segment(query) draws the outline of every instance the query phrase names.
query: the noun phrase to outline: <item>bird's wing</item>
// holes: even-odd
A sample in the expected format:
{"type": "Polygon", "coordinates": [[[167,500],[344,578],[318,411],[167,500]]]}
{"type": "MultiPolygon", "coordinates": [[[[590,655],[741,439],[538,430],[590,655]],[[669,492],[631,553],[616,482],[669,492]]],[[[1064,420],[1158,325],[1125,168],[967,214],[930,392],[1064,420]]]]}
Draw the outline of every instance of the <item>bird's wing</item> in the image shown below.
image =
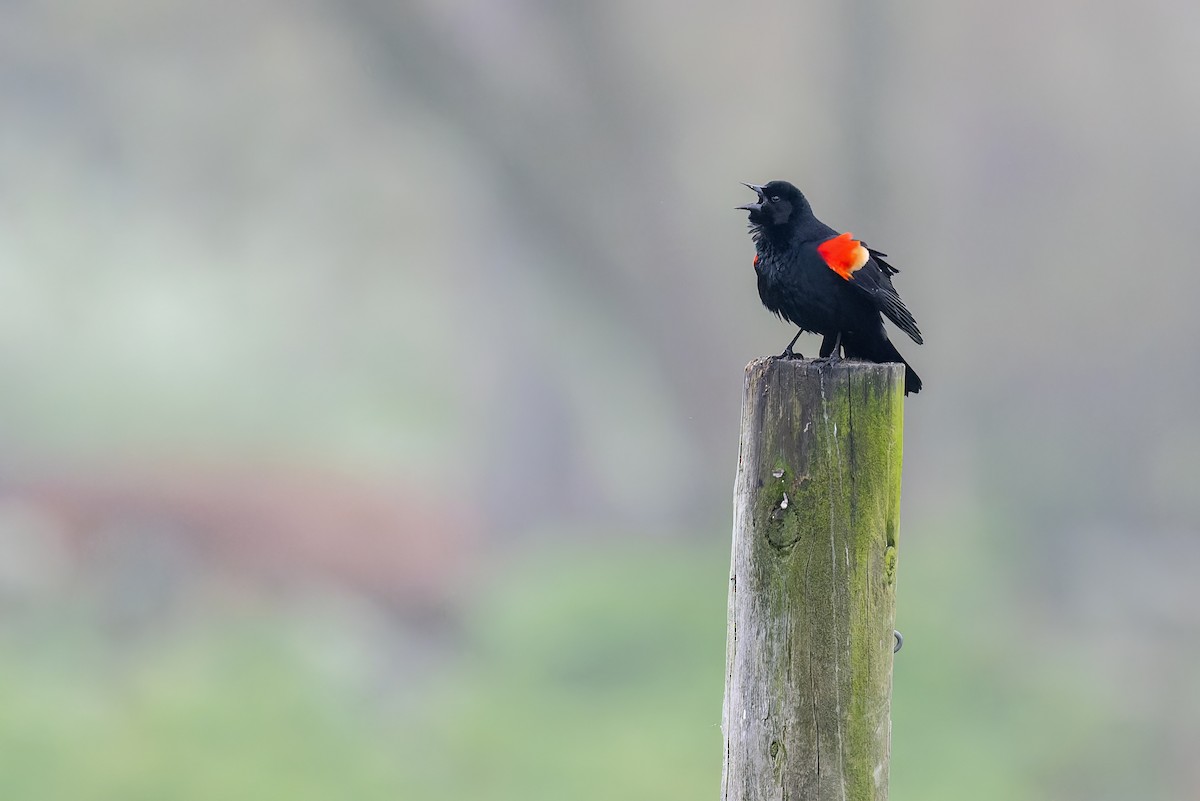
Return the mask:
{"type": "Polygon", "coordinates": [[[852,285],[869,296],[883,314],[919,344],[923,343],[922,335],[912,315],[905,306],[892,284],[891,276],[899,271],[883,259],[884,253],[871,250],[848,232],[821,242],[816,248],[828,267],[852,285]]]}
{"type": "Polygon", "coordinates": [[[863,242],[863,246],[866,247],[872,259],[879,263],[882,268],[890,275],[896,275],[900,270],[884,260],[887,254],[870,248],[863,242]]]}

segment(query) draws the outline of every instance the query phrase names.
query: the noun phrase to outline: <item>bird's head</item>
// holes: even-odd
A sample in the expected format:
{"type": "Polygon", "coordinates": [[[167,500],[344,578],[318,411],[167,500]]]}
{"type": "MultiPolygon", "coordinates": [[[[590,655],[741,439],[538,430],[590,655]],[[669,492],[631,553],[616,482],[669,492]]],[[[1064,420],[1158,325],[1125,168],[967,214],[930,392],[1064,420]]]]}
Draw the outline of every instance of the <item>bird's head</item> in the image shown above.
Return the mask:
{"type": "Polygon", "coordinates": [[[736,208],[748,211],[751,224],[759,228],[781,227],[793,224],[812,212],[806,197],[796,187],[787,181],[776,180],[764,185],[743,184],[757,194],[757,201],[736,208]]]}

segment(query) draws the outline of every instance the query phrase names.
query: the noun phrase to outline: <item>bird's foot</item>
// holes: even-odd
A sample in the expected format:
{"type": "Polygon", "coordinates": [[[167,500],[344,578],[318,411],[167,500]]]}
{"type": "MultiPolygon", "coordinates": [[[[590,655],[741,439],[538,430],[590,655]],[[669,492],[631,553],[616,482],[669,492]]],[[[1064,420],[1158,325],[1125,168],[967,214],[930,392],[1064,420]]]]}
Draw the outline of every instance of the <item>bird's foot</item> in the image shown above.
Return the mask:
{"type": "Polygon", "coordinates": [[[828,355],[819,357],[813,360],[814,364],[822,366],[830,366],[835,365],[844,360],[844,358],[841,353],[836,351],[828,355]]]}
{"type": "Polygon", "coordinates": [[[816,361],[819,366],[832,366],[842,360],[842,336],[840,331],[834,336],[826,335],[823,340],[820,351],[820,356],[816,361]]]}
{"type": "Polygon", "coordinates": [[[793,349],[804,330],[803,328],[799,328],[795,336],[790,340],[783,353],[777,358],[786,360],[803,359],[803,355],[796,352],[793,349]]]}

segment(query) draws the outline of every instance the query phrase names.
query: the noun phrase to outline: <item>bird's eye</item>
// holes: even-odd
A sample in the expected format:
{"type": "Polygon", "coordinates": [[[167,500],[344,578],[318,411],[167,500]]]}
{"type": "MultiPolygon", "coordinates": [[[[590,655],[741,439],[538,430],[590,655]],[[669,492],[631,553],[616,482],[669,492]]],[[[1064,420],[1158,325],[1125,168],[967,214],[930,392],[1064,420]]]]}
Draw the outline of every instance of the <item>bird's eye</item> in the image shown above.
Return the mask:
{"type": "Polygon", "coordinates": [[[780,202],[781,199],[779,195],[774,195],[770,198],[771,202],[776,202],[776,203],[780,202]]]}

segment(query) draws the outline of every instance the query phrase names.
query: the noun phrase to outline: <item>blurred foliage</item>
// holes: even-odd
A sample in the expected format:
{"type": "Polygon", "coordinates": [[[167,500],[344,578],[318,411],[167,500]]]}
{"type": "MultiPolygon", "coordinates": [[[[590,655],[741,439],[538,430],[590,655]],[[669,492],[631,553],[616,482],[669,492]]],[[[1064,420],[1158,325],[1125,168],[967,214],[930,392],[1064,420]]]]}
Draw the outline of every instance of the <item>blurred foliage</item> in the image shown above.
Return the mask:
{"type": "MultiPolygon", "coordinates": [[[[719,775],[719,724],[723,655],[724,580],[720,561],[675,547],[626,545],[617,553],[607,551],[539,553],[506,565],[501,578],[481,593],[453,647],[433,658],[424,676],[372,676],[372,649],[398,632],[367,631],[358,663],[346,664],[347,643],[301,619],[260,612],[209,616],[157,637],[116,648],[86,623],[83,610],[29,613],[38,619],[7,628],[0,668],[1,794],[12,799],[197,799],[460,798],[489,799],[650,797],[683,799],[714,792],[719,775]]],[[[402,653],[420,642],[410,632],[393,644],[402,653]]]]}
{"type": "MultiPolygon", "coordinates": [[[[461,628],[418,672],[378,673],[378,650],[395,649],[402,665],[413,661],[420,637],[386,626],[349,625],[364,609],[352,606],[316,625],[308,615],[285,617],[258,606],[199,617],[171,631],[115,648],[77,610],[5,629],[0,667],[0,790],[5,798],[20,799],[381,799],[469,798],[490,801],[635,798],[688,799],[715,795],[719,786],[727,555],[723,549],[622,541],[614,547],[537,548],[505,559],[495,578],[478,590],[461,628]]],[[[1169,798],[1132,757],[1149,746],[1109,700],[1114,689],[1086,679],[1068,662],[1028,670],[1021,626],[999,602],[1005,577],[982,541],[958,529],[953,538],[912,534],[902,548],[900,622],[907,643],[896,662],[891,797],[928,801],[1039,799],[1084,796],[1053,791],[1059,783],[1082,787],[1095,799],[1169,798]],[[1105,778],[1072,774],[1099,754],[1116,761],[1105,778]]]]}

